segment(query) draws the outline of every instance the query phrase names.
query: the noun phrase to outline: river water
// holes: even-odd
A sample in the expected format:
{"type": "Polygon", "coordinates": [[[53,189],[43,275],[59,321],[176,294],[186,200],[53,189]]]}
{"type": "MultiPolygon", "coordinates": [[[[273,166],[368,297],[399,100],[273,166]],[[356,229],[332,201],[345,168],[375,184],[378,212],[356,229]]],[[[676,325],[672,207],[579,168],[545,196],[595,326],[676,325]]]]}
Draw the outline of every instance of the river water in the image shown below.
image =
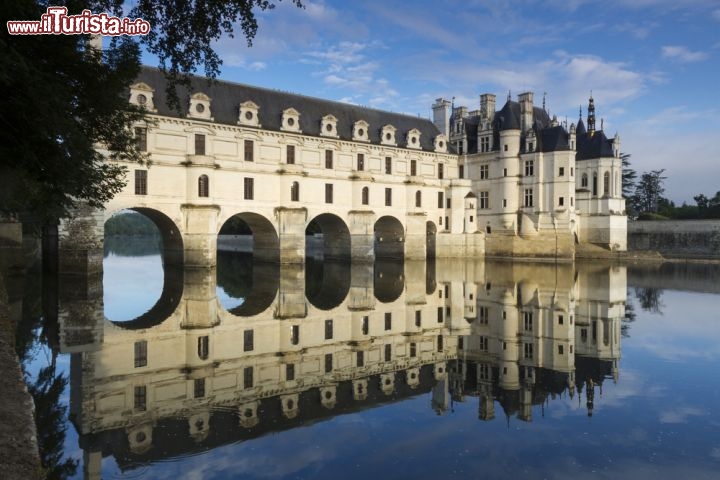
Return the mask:
{"type": "Polygon", "coordinates": [[[164,269],[157,242],[126,240],[108,243],[102,283],[27,280],[17,344],[41,420],[40,442],[53,473],[66,478],[177,478],[200,479],[259,478],[716,478],[720,467],[720,274],[719,266],[667,264],[662,267],[634,267],[593,262],[557,265],[470,261],[380,262],[370,265],[350,265],[309,259],[305,268],[255,264],[247,253],[219,252],[217,270],[193,272],[164,269]]]}

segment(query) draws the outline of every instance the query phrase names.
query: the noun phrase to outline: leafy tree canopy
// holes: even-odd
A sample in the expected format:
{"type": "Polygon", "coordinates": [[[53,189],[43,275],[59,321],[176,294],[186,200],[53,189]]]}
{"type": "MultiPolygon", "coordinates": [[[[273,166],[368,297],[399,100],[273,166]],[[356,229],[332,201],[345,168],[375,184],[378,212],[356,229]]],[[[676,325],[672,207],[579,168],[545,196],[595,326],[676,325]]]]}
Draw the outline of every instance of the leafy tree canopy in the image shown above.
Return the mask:
{"type": "MultiPolygon", "coordinates": [[[[233,25],[238,24],[249,44],[257,31],[257,23],[253,11],[271,9],[276,5],[270,0],[212,0],[181,2],[162,0],[138,0],[127,16],[144,19],[152,24],[152,32],[143,38],[117,37],[101,53],[89,48],[86,37],[78,35],[9,35],[5,27],[0,34],[0,134],[0,214],[23,213],[45,221],[66,215],[76,201],[84,201],[99,208],[122,189],[125,183],[125,168],[108,163],[96,149],[97,145],[105,145],[113,158],[142,163],[148,159],[136,147],[131,127],[144,113],[127,102],[127,89],[140,71],[140,45],[157,56],[170,78],[170,97],[178,101],[173,85],[186,82],[186,76],[202,66],[207,76],[216,77],[222,61],[211,46],[222,34],[233,35],[233,25]]],[[[69,14],[77,14],[88,8],[94,13],[107,12],[123,17],[123,0],[16,0],[0,4],[0,18],[3,24],[8,20],[39,20],[49,5],[66,6],[69,14]]],[[[301,6],[301,0],[290,0],[294,5],[301,6]]]]}

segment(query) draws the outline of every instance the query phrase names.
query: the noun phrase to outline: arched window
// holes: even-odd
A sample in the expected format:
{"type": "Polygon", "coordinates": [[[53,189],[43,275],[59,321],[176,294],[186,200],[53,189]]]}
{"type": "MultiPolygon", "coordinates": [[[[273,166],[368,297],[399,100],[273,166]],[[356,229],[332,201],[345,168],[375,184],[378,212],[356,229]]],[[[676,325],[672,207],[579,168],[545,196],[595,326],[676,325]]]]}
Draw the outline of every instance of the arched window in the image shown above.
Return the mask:
{"type": "Polygon", "coordinates": [[[198,179],[198,197],[209,197],[209,180],[208,176],[203,174],[198,179]]]}
{"type": "Polygon", "coordinates": [[[291,190],[291,201],[299,201],[299,183],[296,181],[292,183],[291,190]]]}
{"type": "Polygon", "coordinates": [[[581,180],[581,187],[582,187],[586,188],[588,185],[588,178],[587,174],[583,173],[581,180]]]}
{"type": "Polygon", "coordinates": [[[604,173],[603,184],[603,193],[605,196],[609,195],[610,191],[610,175],[609,171],[604,173]]]}
{"type": "Polygon", "coordinates": [[[361,197],[361,201],[363,205],[368,205],[369,203],[369,188],[367,187],[363,187],[361,197]]]}
{"type": "Polygon", "coordinates": [[[421,191],[417,190],[415,196],[415,206],[417,207],[421,207],[422,202],[421,195],[421,191]]]}
{"type": "Polygon", "coordinates": [[[593,179],[592,192],[593,196],[597,196],[598,189],[597,178],[597,172],[593,172],[593,179]]]}

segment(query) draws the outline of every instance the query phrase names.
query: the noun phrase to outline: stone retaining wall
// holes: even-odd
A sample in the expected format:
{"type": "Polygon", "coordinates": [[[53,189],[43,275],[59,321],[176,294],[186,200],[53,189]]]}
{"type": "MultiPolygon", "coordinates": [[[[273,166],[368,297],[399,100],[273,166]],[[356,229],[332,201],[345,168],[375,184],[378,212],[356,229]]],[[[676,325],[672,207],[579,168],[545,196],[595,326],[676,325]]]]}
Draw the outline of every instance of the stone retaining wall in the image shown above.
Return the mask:
{"type": "Polygon", "coordinates": [[[720,220],[670,220],[666,221],[628,221],[628,250],[633,251],[648,250],[660,252],[663,256],[673,258],[720,258],[720,220]]]}

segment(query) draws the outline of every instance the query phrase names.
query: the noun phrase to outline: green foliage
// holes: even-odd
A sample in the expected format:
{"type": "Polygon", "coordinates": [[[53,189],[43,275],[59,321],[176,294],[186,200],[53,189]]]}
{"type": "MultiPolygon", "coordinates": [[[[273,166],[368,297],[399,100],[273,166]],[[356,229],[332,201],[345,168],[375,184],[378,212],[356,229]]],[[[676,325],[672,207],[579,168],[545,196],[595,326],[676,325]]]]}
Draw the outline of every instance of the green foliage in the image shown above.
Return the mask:
{"type": "Polygon", "coordinates": [[[159,236],[159,230],[151,220],[141,214],[128,212],[114,215],[105,222],[105,236],[134,235],[159,236]]]}
{"type": "MultiPolygon", "coordinates": [[[[222,62],[212,47],[222,34],[232,35],[234,23],[238,23],[249,44],[258,28],[253,9],[268,10],[276,6],[271,0],[212,0],[181,2],[162,0],[137,0],[129,13],[130,18],[142,18],[152,25],[151,33],[143,37],[115,37],[101,53],[88,47],[86,35],[10,35],[4,27],[0,36],[0,89],[4,92],[0,100],[0,213],[20,213],[47,223],[66,215],[79,200],[100,208],[124,187],[126,168],[109,162],[95,149],[99,145],[106,147],[112,159],[143,163],[149,158],[136,147],[132,126],[144,113],[128,103],[127,89],[140,72],[140,43],[158,57],[161,66],[169,76],[169,98],[179,105],[175,89],[177,82],[188,84],[187,75],[204,66],[206,76],[215,77],[222,62]]],[[[15,0],[0,3],[0,17],[4,20],[39,20],[49,4],[67,7],[69,15],[77,14],[86,8],[95,13],[106,12],[124,18],[124,0],[15,0]]],[[[291,0],[297,7],[302,7],[301,0],[291,0]]]]}

